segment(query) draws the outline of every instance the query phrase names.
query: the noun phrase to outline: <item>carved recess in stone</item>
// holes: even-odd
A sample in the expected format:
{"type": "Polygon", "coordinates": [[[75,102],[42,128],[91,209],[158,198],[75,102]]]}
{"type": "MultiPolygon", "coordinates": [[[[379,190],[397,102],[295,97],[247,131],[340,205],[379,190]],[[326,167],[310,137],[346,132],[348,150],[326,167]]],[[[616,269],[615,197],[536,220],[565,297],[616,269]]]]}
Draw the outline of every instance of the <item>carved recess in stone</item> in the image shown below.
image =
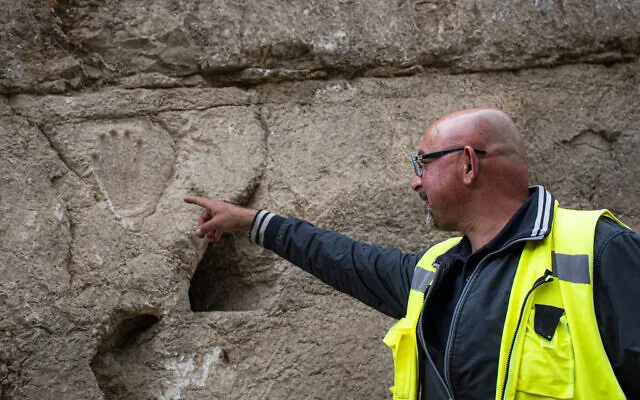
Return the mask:
{"type": "Polygon", "coordinates": [[[91,183],[94,189],[94,197],[108,208],[116,219],[126,226],[135,228],[139,223],[139,217],[145,217],[152,213],[171,176],[174,160],[173,139],[167,131],[146,119],[135,118],[123,120],[87,121],[61,125],[53,128],[49,134],[51,142],[70,169],[86,181],[91,183]]]}
{"type": "Polygon", "coordinates": [[[263,308],[273,300],[278,288],[277,281],[278,275],[265,271],[260,272],[258,268],[239,251],[234,237],[225,235],[221,241],[210,245],[200,262],[191,280],[189,292],[190,309],[195,312],[220,311],[245,311],[263,308]]]}
{"type": "Polygon", "coordinates": [[[126,378],[119,372],[121,368],[119,364],[121,359],[126,358],[131,351],[138,346],[140,342],[151,338],[149,331],[161,318],[153,314],[142,313],[137,315],[114,315],[114,319],[119,320],[115,325],[112,331],[102,342],[91,362],[91,368],[96,378],[98,384],[107,400],[125,398],[131,390],[127,386],[126,378]]]}

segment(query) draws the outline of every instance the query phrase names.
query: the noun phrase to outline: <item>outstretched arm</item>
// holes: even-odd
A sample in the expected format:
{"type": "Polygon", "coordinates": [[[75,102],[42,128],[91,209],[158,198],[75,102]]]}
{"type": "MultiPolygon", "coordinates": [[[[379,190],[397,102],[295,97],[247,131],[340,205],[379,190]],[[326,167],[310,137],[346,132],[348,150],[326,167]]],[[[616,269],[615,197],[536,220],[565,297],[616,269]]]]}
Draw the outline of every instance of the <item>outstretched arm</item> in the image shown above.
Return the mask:
{"type": "Polygon", "coordinates": [[[198,226],[195,233],[201,238],[207,237],[209,242],[217,241],[221,239],[223,233],[234,233],[249,232],[253,220],[258,211],[256,210],[239,207],[226,202],[210,200],[205,198],[197,197],[185,197],[183,201],[200,206],[204,209],[198,221],[198,226]]]}
{"type": "Polygon", "coordinates": [[[210,241],[218,241],[225,232],[251,232],[250,240],[255,243],[278,254],[285,259],[312,274],[331,286],[392,317],[398,319],[404,316],[414,268],[422,254],[403,254],[399,249],[389,249],[357,241],[332,231],[315,227],[307,222],[292,218],[285,218],[268,212],[242,208],[228,203],[196,197],[185,197],[186,202],[205,208],[199,219],[196,234],[201,238],[206,237],[210,241]]]}

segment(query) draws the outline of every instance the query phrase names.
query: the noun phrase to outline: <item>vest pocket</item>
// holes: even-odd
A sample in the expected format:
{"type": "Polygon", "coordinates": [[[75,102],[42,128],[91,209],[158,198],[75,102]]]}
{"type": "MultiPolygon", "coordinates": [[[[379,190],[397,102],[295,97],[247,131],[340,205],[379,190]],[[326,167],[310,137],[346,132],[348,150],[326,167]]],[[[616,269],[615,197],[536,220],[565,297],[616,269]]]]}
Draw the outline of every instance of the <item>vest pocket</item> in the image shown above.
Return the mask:
{"type": "MultiPolygon", "coordinates": [[[[519,367],[515,399],[539,399],[543,398],[560,399],[572,399],[574,395],[574,357],[569,328],[564,313],[560,318],[550,340],[536,331],[535,316],[537,310],[531,310],[526,326],[525,334],[519,367]]],[[[540,331],[540,319],[538,319],[538,331],[540,331]]]]}

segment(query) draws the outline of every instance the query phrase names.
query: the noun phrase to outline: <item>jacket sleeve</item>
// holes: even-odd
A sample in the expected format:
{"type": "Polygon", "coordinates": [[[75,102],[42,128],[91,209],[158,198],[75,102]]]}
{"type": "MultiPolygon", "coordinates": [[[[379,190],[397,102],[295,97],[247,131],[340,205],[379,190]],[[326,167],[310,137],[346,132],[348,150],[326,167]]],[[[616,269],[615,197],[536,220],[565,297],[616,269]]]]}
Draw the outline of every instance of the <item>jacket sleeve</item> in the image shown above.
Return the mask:
{"type": "Polygon", "coordinates": [[[406,309],[414,268],[422,254],[404,254],[398,249],[390,249],[356,241],[338,233],[318,228],[307,222],[292,218],[286,218],[261,210],[254,220],[249,238],[255,243],[275,252],[280,256],[313,275],[334,288],[353,297],[387,315],[397,319],[404,317],[406,309]]]}
{"type": "Polygon", "coordinates": [[[631,230],[627,229],[608,219],[601,219],[597,226],[594,253],[594,299],[597,322],[604,346],[613,369],[622,389],[628,398],[640,398],[640,337],[640,318],[638,318],[638,306],[640,302],[640,236],[631,230]]]}

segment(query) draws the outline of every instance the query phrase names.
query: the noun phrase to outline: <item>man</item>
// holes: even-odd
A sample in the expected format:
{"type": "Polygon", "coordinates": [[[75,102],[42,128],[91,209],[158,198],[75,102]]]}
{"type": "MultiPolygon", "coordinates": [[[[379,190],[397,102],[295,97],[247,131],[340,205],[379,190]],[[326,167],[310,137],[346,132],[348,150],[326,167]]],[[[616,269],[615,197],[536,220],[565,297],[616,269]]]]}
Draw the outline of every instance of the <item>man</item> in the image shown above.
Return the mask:
{"type": "Polygon", "coordinates": [[[640,398],[640,321],[634,309],[640,302],[640,237],[605,211],[585,212],[560,209],[550,193],[540,186],[528,188],[528,170],[521,135],[512,120],[498,109],[480,109],[457,112],[441,119],[428,129],[413,161],[416,175],[410,185],[423,199],[428,223],[441,230],[462,232],[463,237],[448,240],[416,255],[354,241],[337,233],[316,228],[304,221],[190,196],[184,200],[204,207],[196,233],[215,242],[225,232],[249,232],[252,241],[273,251],[327,283],[390,316],[400,320],[384,339],[394,352],[395,376],[394,399],[441,399],[640,398]]]}

